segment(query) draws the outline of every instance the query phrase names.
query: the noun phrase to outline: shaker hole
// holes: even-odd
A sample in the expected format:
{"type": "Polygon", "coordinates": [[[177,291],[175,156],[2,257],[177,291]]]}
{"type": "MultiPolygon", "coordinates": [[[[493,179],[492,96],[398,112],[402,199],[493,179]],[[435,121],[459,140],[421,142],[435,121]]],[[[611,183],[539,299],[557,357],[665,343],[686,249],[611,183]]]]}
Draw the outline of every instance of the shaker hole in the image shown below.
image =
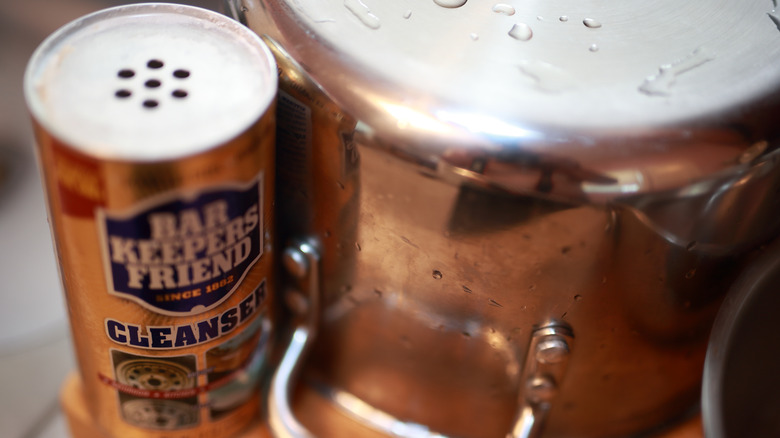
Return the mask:
{"type": "Polygon", "coordinates": [[[118,90],[115,92],[115,96],[119,98],[126,98],[131,96],[132,95],[131,91],[124,89],[120,89],[122,90],[118,90]]]}
{"type": "Polygon", "coordinates": [[[188,96],[188,95],[187,91],[183,90],[176,90],[172,92],[173,97],[179,98],[183,98],[188,96]]]}
{"type": "Polygon", "coordinates": [[[153,59],[148,61],[147,66],[152,69],[158,69],[163,67],[164,63],[162,61],[155,59],[153,59]]]}
{"type": "Polygon", "coordinates": [[[191,73],[187,70],[182,69],[178,69],[173,72],[173,76],[177,78],[183,79],[189,77],[191,73]]]}
{"type": "Polygon", "coordinates": [[[154,79],[150,79],[145,82],[145,86],[148,88],[156,88],[160,86],[161,84],[162,83],[158,80],[154,79]]]}
{"type": "Polygon", "coordinates": [[[159,105],[158,101],[151,99],[147,100],[146,99],[143,103],[143,106],[147,108],[154,108],[158,106],[159,105]]]}
{"type": "Polygon", "coordinates": [[[135,74],[134,70],[128,69],[121,69],[123,70],[119,70],[118,75],[121,78],[130,78],[134,76],[135,74]]]}

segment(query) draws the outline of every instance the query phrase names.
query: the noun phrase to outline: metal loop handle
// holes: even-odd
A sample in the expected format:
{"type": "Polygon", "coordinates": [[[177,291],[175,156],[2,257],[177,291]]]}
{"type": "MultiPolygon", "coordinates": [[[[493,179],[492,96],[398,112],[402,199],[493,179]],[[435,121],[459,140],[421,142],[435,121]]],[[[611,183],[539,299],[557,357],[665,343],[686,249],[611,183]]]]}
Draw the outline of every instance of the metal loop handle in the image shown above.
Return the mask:
{"type": "Polygon", "coordinates": [[[290,342],[280,363],[272,378],[268,401],[269,424],[272,435],[277,438],[315,438],[295,416],[290,404],[295,380],[300,372],[306,355],[312,344],[315,336],[319,310],[320,279],[319,268],[319,253],[313,244],[304,242],[297,245],[286,248],[283,255],[283,264],[287,273],[295,279],[295,285],[292,289],[285,291],[285,301],[292,312],[294,329],[290,342]]]}
{"type": "Polygon", "coordinates": [[[270,429],[274,437],[279,438],[315,438],[295,417],[291,407],[291,398],[294,380],[299,372],[303,362],[302,359],[309,347],[311,338],[308,328],[298,326],[295,330],[282,360],[272,379],[270,393],[268,402],[269,422],[270,429]]]}
{"type": "Polygon", "coordinates": [[[535,328],[530,339],[529,347],[521,380],[522,390],[517,417],[508,438],[538,438],[542,436],[551,405],[558,393],[559,386],[566,372],[574,337],[573,329],[566,323],[562,321],[549,321],[535,328]]]}
{"type": "MultiPolygon", "coordinates": [[[[283,257],[283,264],[288,275],[294,279],[293,287],[285,292],[284,298],[293,314],[293,332],[283,357],[272,378],[268,401],[269,424],[272,435],[276,438],[316,438],[296,417],[291,407],[292,392],[306,355],[315,338],[319,311],[320,276],[319,267],[320,255],[313,244],[305,242],[285,249],[283,257]]],[[[541,435],[549,406],[557,391],[557,384],[565,371],[573,335],[569,326],[560,322],[551,322],[538,327],[533,333],[525,369],[526,384],[520,402],[519,412],[508,438],[534,438],[541,435]]],[[[396,425],[392,429],[397,436],[400,430],[407,430],[401,436],[440,438],[444,436],[417,425],[403,422],[383,413],[374,413],[362,419],[381,429],[386,429],[387,424],[396,425]],[[397,426],[409,426],[402,429],[397,426]]],[[[349,412],[354,416],[362,417],[355,412],[349,412]]]]}

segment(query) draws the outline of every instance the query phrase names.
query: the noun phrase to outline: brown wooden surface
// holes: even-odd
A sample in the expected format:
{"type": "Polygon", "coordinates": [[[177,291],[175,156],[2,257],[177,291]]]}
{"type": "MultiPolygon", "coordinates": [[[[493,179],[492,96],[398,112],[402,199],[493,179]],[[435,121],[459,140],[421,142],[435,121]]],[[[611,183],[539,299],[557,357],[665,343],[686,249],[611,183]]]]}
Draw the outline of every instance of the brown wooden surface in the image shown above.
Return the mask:
{"type": "MultiPolygon", "coordinates": [[[[351,438],[388,438],[387,436],[368,428],[345,416],[329,402],[312,390],[304,390],[297,393],[296,404],[297,411],[315,412],[319,415],[310,417],[305,420],[305,425],[313,430],[318,431],[319,436],[326,437],[351,438]]],[[[66,415],[70,429],[72,438],[106,438],[94,425],[89,416],[80,386],[80,379],[74,371],[62,386],[61,397],[62,407],[66,415]]],[[[682,423],[663,432],[647,438],[703,438],[700,414],[696,415],[682,423]]],[[[266,423],[259,418],[257,422],[236,438],[273,438],[266,423]]]]}

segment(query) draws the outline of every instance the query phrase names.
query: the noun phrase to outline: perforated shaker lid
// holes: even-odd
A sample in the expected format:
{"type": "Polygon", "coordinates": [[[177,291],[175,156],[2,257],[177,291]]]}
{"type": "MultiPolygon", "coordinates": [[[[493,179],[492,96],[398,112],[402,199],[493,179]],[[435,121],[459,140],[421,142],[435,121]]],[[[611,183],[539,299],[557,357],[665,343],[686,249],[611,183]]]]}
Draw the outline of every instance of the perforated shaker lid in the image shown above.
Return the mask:
{"type": "Polygon", "coordinates": [[[53,34],[39,46],[28,64],[24,84],[27,103],[34,118],[54,136],[87,154],[104,158],[126,160],[156,160],[177,158],[206,150],[233,139],[255,123],[269,107],[276,94],[277,80],[274,58],[258,36],[233,20],[214,12],[194,7],[169,4],[138,4],[102,10],[73,21],[53,34]]]}

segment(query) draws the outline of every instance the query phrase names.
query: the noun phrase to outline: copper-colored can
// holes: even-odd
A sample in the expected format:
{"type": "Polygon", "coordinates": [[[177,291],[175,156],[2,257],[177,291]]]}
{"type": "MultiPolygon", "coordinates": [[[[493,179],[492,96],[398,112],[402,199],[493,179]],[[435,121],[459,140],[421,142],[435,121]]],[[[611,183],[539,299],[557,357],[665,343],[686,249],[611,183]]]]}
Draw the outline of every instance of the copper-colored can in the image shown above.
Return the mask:
{"type": "Polygon", "coordinates": [[[271,240],[274,169],[274,106],[277,83],[275,60],[258,36],[226,17],[206,10],[178,5],[144,4],[107,9],[69,23],[43,42],[31,59],[25,78],[25,93],[34,124],[55,249],[66,297],[84,397],[98,429],[107,437],[209,438],[233,436],[259,415],[258,381],[266,364],[265,349],[274,324],[271,240]]]}

